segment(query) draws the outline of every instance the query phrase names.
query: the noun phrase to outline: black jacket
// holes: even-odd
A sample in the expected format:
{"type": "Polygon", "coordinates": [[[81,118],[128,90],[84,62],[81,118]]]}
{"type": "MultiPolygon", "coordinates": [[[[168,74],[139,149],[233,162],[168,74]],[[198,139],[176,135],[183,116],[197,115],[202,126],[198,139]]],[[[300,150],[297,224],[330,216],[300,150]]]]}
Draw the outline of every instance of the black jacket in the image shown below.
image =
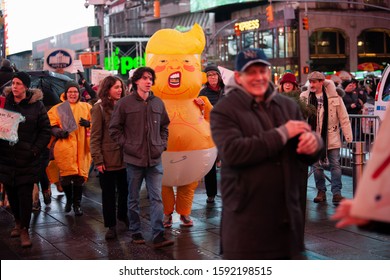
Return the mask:
{"type": "Polygon", "coordinates": [[[348,114],[360,114],[363,106],[361,104],[359,101],[360,98],[359,97],[356,91],[352,91],[354,92],[345,92],[345,96],[343,98],[344,103],[347,110],[348,114]],[[357,106],[354,108],[352,108],[351,105],[354,104],[357,106]]]}
{"type": "Polygon", "coordinates": [[[6,88],[6,100],[4,109],[20,113],[27,119],[18,126],[18,142],[14,145],[10,145],[8,141],[0,139],[0,182],[10,185],[17,185],[34,183],[38,183],[38,176],[40,172],[40,154],[48,144],[51,137],[50,124],[45,107],[41,100],[43,97],[42,91],[38,89],[28,90],[26,98],[17,105],[14,101],[13,93],[9,90],[11,88],[6,88]]]}
{"type": "MultiPolygon", "coordinates": [[[[303,235],[301,231],[303,224],[300,202],[300,184],[302,173],[300,161],[311,165],[319,156],[319,152],[312,156],[298,155],[296,151],[298,141],[297,136],[284,143],[280,128],[289,120],[303,120],[300,110],[295,101],[276,92],[270,83],[266,101],[258,103],[239,86],[234,83],[226,88],[225,95],[211,111],[211,127],[212,135],[222,161],[221,178],[221,189],[223,205],[221,232],[223,253],[225,258],[232,259],[266,259],[291,258],[303,251],[303,235]]],[[[317,141],[322,143],[318,136],[317,141]]]]}
{"type": "Polygon", "coordinates": [[[205,96],[209,99],[210,103],[214,106],[222,97],[224,92],[224,86],[222,83],[220,90],[218,91],[213,90],[213,89],[208,86],[208,83],[206,83],[206,84],[201,90],[199,94],[199,96],[205,96]]]}

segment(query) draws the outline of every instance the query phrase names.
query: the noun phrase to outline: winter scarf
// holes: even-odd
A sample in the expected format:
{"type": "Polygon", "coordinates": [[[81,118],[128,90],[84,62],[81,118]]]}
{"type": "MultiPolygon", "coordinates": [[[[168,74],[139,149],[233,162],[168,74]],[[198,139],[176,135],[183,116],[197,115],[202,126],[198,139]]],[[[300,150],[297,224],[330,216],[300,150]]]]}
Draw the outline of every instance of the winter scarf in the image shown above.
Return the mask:
{"type": "MultiPolygon", "coordinates": [[[[327,141],[328,121],[328,99],[326,93],[325,94],[323,90],[323,100],[324,112],[321,131],[321,137],[323,141],[324,145],[324,147],[327,147],[327,141]]],[[[309,124],[314,132],[317,130],[317,114],[316,114],[309,116],[308,121],[309,124]]],[[[317,110],[318,108],[318,104],[317,100],[316,95],[314,92],[310,92],[309,95],[309,104],[313,105],[317,110]]],[[[326,158],[326,150],[328,149],[324,149],[324,153],[321,157],[322,160],[326,158]]]]}

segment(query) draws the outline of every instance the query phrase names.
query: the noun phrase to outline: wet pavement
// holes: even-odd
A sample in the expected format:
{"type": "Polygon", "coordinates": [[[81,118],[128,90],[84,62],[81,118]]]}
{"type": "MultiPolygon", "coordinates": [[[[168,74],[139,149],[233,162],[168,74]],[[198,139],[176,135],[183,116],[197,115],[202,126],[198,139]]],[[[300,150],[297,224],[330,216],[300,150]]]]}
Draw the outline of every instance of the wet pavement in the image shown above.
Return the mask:
{"type": "MultiPolygon", "coordinates": [[[[108,241],[104,238],[106,231],[104,227],[101,206],[101,191],[96,177],[92,177],[86,185],[83,194],[82,208],[85,214],[80,217],[75,217],[73,211],[69,213],[64,213],[65,198],[63,193],[58,193],[54,185],[52,185],[52,202],[45,207],[41,194],[42,210],[33,214],[30,231],[33,244],[32,248],[22,249],[18,238],[10,238],[9,234],[13,226],[12,215],[3,208],[0,209],[0,260],[35,260],[39,259],[48,260],[123,260],[127,259],[140,260],[218,260],[222,258],[219,252],[219,238],[221,207],[221,199],[218,195],[214,204],[207,204],[205,188],[202,181],[196,192],[191,216],[195,226],[188,228],[181,227],[179,217],[175,212],[173,216],[173,228],[166,230],[166,235],[176,241],[173,246],[157,250],[153,249],[150,231],[149,212],[149,205],[145,188],[142,189],[141,202],[142,227],[146,241],[145,245],[136,245],[131,243],[131,235],[123,223],[118,222],[117,229],[118,236],[116,240],[108,241]]],[[[328,202],[321,204],[316,204],[311,201],[317,193],[312,175],[308,179],[307,212],[305,235],[306,255],[309,260],[390,260],[390,236],[360,230],[354,227],[339,230],[334,227],[335,222],[328,219],[334,213],[335,207],[331,202],[331,195],[328,190],[328,202]]],[[[352,197],[352,178],[348,176],[343,176],[343,196],[352,197]]]]}

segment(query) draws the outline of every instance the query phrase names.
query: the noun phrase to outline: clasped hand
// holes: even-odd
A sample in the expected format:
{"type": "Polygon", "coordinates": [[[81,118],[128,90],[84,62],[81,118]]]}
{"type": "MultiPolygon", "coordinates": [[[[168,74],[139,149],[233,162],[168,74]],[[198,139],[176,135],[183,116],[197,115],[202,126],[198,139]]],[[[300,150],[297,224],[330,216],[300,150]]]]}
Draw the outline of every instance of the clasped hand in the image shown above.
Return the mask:
{"type": "Polygon", "coordinates": [[[309,124],[303,121],[290,120],[285,124],[288,134],[289,139],[290,139],[299,135],[299,139],[297,149],[297,154],[308,154],[306,155],[314,154],[318,149],[318,142],[316,136],[311,132],[311,128],[309,124]]]}
{"type": "Polygon", "coordinates": [[[69,137],[69,132],[64,130],[60,130],[55,133],[55,137],[59,138],[60,139],[65,139],[69,137]]]}
{"type": "Polygon", "coordinates": [[[87,128],[90,127],[90,121],[87,120],[83,118],[80,118],[79,125],[87,128]]]}

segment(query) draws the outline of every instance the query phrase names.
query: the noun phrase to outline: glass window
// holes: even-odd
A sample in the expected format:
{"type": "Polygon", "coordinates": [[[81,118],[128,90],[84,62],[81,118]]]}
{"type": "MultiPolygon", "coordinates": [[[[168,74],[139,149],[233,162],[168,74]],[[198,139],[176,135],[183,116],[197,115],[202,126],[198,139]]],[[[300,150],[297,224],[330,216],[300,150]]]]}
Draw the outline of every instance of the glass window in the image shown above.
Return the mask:
{"type": "Polygon", "coordinates": [[[387,83],[387,84],[384,89],[383,95],[382,96],[382,100],[385,101],[390,101],[390,83],[387,83]]]}
{"type": "MultiPolygon", "coordinates": [[[[362,33],[362,35],[358,37],[358,53],[381,53],[381,54],[385,53],[385,45],[387,44],[389,40],[389,36],[388,34],[383,32],[384,31],[366,31],[362,33]]],[[[387,45],[387,48],[390,47],[390,45],[387,45]]]]}
{"type": "Polygon", "coordinates": [[[243,47],[244,49],[249,48],[254,48],[255,46],[255,32],[247,32],[243,34],[242,33],[243,41],[243,47]]]}
{"type": "Polygon", "coordinates": [[[285,52],[285,35],[283,31],[283,33],[279,32],[278,40],[279,52],[279,56],[280,58],[284,58],[286,57],[285,52]]]}
{"type": "Polygon", "coordinates": [[[292,27],[286,27],[285,37],[286,37],[285,43],[286,43],[285,49],[286,53],[286,57],[293,57],[297,56],[297,47],[296,34],[296,30],[291,28],[292,27]]]}
{"type": "Polygon", "coordinates": [[[310,43],[309,41],[310,49],[310,54],[345,54],[345,40],[342,34],[338,31],[327,31],[329,30],[323,31],[319,30],[319,31],[314,32],[310,38],[310,43]]]}
{"type": "Polygon", "coordinates": [[[259,47],[263,49],[268,58],[273,58],[273,37],[270,29],[266,31],[262,31],[259,40],[259,47]]]}
{"type": "Polygon", "coordinates": [[[335,54],[337,53],[337,33],[333,32],[320,32],[319,34],[320,36],[316,39],[318,39],[316,43],[317,45],[317,53],[320,54],[326,54],[330,53],[335,54]]]}

